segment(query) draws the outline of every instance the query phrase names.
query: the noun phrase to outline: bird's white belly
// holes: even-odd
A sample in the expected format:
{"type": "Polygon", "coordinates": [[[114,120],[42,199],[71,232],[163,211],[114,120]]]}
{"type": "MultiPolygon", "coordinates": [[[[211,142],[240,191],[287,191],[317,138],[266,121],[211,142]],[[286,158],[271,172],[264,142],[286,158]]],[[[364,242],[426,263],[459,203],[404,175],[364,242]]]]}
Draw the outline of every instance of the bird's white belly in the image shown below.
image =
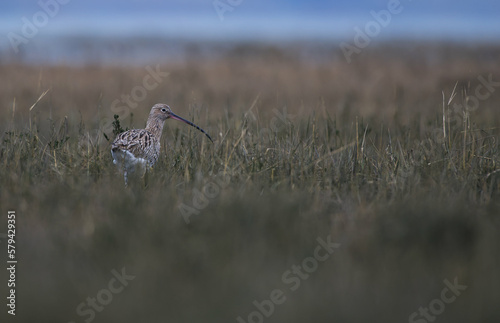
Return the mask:
{"type": "Polygon", "coordinates": [[[120,150],[119,149],[115,151],[112,150],[111,152],[113,159],[113,163],[116,164],[121,171],[132,172],[139,167],[141,170],[145,170],[148,163],[147,159],[135,157],[130,151],[120,150]]]}

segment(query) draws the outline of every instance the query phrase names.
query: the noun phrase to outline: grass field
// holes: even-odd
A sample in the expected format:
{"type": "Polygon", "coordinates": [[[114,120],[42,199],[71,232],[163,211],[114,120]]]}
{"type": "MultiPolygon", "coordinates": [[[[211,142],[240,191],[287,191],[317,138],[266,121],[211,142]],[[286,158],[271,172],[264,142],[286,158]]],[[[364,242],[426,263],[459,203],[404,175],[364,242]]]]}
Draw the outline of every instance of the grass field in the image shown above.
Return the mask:
{"type": "MultiPolygon", "coordinates": [[[[327,51],[323,59],[309,59],[298,52],[259,46],[238,46],[206,59],[195,55],[186,61],[138,66],[40,66],[0,63],[0,129],[0,233],[7,233],[7,211],[16,210],[17,304],[15,321],[2,304],[1,322],[111,322],[499,322],[500,289],[500,175],[499,166],[500,84],[499,47],[420,44],[402,47],[389,45],[370,48],[349,65],[336,53],[327,51]],[[127,188],[113,166],[109,150],[113,136],[112,115],[118,114],[121,128],[143,128],[152,104],[167,102],[175,113],[193,121],[212,135],[214,145],[193,128],[167,120],[160,160],[151,172],[127,188]]],[[[2,269],[0,276],[3,299],[8,273],[2,269]]],[[[1,259],[6,259],[6,241],[3,237],[1,259]]]]}

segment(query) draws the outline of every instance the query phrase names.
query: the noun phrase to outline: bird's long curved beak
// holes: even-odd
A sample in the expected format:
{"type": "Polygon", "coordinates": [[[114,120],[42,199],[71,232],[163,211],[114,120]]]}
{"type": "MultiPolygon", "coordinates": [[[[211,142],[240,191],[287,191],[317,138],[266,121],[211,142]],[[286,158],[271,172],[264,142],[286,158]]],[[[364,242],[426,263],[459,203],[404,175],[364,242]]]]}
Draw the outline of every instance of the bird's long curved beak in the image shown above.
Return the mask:
{"type": "Polygon", "coordinates": [[[173,113],[170,113],[170,118],[183,122],[189,125],[194,127],[206,135],[210,140],[213,144],[213,140],[212,139],[203,129],[191,122],[173,113]]]}

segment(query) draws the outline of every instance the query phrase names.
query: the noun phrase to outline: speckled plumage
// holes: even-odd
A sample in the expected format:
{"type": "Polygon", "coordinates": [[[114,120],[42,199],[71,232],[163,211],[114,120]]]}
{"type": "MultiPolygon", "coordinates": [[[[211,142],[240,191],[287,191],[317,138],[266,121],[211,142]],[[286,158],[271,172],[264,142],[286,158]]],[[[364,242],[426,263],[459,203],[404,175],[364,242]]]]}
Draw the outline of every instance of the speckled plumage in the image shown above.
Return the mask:
{"type": "Polygon", "coordinates": [[[160,139],[156,137],[153,133],[145,129],[135,129],[119,134],[112,145],[112,153],[121,150],[129,151],[136,158],[141,158],[147,161],[151,167],[155,164],[159,156],[160,144],[160,139]]]}
{"type": "Polygon", "coordinates": [[[125,182],[127,185],[127,175],[134,172],[139,168],[143,175],[148,167],[153,167],[158,160],[161,146],[160,143],[164,122],[170,118],[184,122],[196,128],[202,132],[213,142],[210,136],[202,129],[196,125],[174,114],[168,105],[164,104],[156,104],[151,109],[145,129],[133,129],[119,134],[112,143],[111,152],[113,157],[113,161],[123,173],[125,178],[125,182]]]}

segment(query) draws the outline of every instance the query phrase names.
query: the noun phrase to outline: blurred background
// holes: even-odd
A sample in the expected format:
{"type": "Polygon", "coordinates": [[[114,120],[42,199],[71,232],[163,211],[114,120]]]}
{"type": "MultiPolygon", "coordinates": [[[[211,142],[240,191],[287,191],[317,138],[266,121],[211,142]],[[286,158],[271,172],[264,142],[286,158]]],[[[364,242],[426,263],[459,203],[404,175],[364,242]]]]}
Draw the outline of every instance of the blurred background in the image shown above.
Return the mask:
{"type": "MultiPolygon", "coordinates": [[[[126,64],[143,63],[153,60],[179,60],[186,56],[186,50],[193,50],[192,46],[186,46],[186,42],[195,43],[197,49],[203,51],[207,42],[218,43],[257,41],[274,45],[296,43],[319,43],[336,48],[341,41],[352,41],[356,34],[355,27],[363,29],[368,22],[374,20],[371,11],[386,10],[391,1],[386,0],[338,1],[267,1],[259,0],[217,1],[213,0],[165,1],[59,1],[56,9],[49,9],[50,17],[46,20],[39,16],[35,22],[36,36],[26,38],[30,41],[19,46],[19,53],[14,53],[7,34],[16,33],[22,37],[23,17],[33,22],[33,16],[45,7],[54,8],[52,1],[4,1],[0,15],[1,49],[1,59],[37,63],[122,63],[126,64]],[[139,37],[142,41],[130,41],[139,37]]],[[[423,0],[419,1],[402,0],[392,1],[399,10],[373,39],[374,43],[394,39],[410,41],[422,40],[447,41],[472,44],[480,42],[497,41],[500,35],[500,24],[497,15],[500,9],[500,4],[495,0],[463,1],[442,0],[438,1],[423,0]]]]}
{"type": "MultiPolygon", "coordinates": [[[[14,319],[1,304],[0,322],[419,322],[499,322],[500,210],[499,132],[500,114],[500,2],[496,0],[363,0],[357,1],[157,0],[5,0],[0,3],[0,261],[5,264],[7,210],[17,211],[17,276],[18,314],[14,319]],[[160,160],[144,181],[126,189],[109,155],[110,143],[119,130],[143,127],[152,104],[167,102],[175,113],[196,123],[214,137],[214,145],[192,128],[168,120],[164,130],[160,160]],[[316,247],[329,238],[341,246],[323,262],[314,262],[316,247]],[[269,303],[275,289],[283,291],[286,300],[270,310],[269,303]],[[292,270],[297,265],[310,268],[306,279],[292,270]]],[[[7,270],[0,270],[0,293],[5,301],[7,270]]]]}

